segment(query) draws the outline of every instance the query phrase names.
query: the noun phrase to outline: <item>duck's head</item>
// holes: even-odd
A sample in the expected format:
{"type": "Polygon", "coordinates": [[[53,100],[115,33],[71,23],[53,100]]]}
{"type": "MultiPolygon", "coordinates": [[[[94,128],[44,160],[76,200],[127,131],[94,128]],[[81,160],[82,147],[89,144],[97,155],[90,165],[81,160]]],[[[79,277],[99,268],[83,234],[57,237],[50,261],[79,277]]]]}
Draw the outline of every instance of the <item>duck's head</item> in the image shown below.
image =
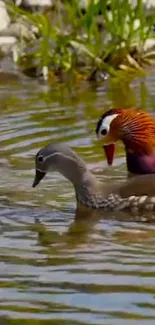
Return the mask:
{"type": "Polygon", "coordinates": [[[65,177],[75,184],[77,184],[80,179],[87,168],[83,160],[73,151],[67,145],[63,144],[51,144],[43,148],[36,154],[35,163],[35,168],[36,172],[34,181],[32,186],[34,187],[37,186],[47,173],[51,171],[55,171],[59,172],[65,177]]]}
{"type": "Polygon", "coordinates": [[[148,155],[155,150],[155,120],[148,113],[134,109],[111,109],[103,114],[97,123],[96,130],[97,137],[100,139],[103,139],[103,146],[108,164],[110,165],[113,163],[115,147],[116,142],[120,140],[122,141],[125,147],[126,153],[136,153],[137,155],[141,155],[145,154],[148,155]]]}

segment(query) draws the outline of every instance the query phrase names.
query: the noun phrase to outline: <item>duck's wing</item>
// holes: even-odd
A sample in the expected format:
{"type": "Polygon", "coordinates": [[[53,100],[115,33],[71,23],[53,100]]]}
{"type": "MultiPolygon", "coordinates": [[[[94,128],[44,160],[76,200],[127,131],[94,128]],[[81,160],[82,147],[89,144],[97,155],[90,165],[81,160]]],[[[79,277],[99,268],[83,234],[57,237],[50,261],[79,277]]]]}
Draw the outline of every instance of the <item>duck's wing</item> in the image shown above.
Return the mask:
{"type": "Polygon", "coordinates": [[[146,195],[146,196],[151,197],[155,196],[155,174],[145,174],[147,175],[136,176],[129,179],[129,180],[122,184],[117,188],[117,194],[119,194],[122,198],[126,198],[135,195],[133,196],[138,196],[138,197],[146,195]]]}

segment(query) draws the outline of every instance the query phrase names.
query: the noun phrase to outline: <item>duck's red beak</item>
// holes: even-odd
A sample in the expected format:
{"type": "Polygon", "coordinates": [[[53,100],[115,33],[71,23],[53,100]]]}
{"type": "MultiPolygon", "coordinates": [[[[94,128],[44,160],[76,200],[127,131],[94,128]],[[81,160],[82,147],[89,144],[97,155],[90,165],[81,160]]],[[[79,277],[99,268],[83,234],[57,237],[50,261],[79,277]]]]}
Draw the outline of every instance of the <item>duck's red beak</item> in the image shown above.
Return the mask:
{"type": "Polygon", "coordinates": [[[106,157],[108,165],[112,165],[114,157],[115,148],[115,144],[113,142],[112,144],[104,145],[103,147],[106,157]]]}

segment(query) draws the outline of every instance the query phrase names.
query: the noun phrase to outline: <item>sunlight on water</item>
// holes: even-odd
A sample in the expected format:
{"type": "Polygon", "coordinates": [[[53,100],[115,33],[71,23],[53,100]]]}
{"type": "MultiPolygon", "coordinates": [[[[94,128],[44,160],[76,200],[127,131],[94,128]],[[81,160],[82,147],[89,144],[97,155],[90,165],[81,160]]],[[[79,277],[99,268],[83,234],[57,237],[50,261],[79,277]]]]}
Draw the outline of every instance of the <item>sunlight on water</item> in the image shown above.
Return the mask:
{"type": "Polygon", "coordinates": [[[8,84],[1,83],[0,88],[1,101],[0,106],[0,173],[1,177],[0,188],[0,233],[0,318],[3,325],[21,324],[25,325],[66,324],[78,324],[135,325],[154,325],[155,319],[155,225],[148,223],[139,223],[119,218],[114,214],[110,215],[94,212],[90,215],[78,215],[73,188],[61,175],[55,173],[48,175],[36,189],[31,189],[34,175],[34,156],[41,147],[50,142],[62,142],[67,143],[75,149],[84,159],[97,176],[108,183],[110,177],[114,182],[126,177],[126,169],[123,148],[119,147],[113,168],[107,167],[100,144],[95,139],[95,123],[104,110],[115,106],[128,106],[137,104],[145,108],[149,106],[152,112],[154,108],[154,80],[151,75],[148,79],[135,82],[134,87],[119,89],[116,84],[97,86],[89,86],[85,84],[72,90],[68,89],[63,85],[54,88],[42,85],[33,80],[26,79],[8,84]]]}

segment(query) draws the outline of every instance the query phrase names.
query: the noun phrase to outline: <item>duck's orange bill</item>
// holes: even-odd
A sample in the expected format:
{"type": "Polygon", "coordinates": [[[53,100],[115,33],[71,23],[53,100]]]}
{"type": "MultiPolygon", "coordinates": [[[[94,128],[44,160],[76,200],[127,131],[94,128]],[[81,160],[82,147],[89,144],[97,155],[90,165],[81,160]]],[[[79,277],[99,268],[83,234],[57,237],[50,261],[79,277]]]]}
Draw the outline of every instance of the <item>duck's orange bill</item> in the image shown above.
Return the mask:
{"type": "Polygon", "coordinates": [[[113,144],[104,145],[103,147],[106,157],[108,165],[112,165],[114,157],[115,148],[115,144],[111,143],[113,144]]]}

